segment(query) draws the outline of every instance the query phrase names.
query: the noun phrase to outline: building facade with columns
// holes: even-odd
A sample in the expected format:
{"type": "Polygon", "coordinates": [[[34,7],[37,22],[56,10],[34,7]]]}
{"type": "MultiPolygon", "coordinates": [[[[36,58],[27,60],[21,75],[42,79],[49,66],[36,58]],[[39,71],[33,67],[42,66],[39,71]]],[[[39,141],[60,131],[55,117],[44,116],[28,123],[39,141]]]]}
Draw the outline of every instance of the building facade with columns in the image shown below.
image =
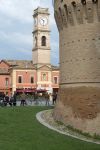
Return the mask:
{"type": "Polygon", "coordinates": [[[33,17],[34,21],[33,38],[33,46],[32,53],[33,59],[31,60],[1,60],[0,65],[0,93],[8,93],[9,95],[15,91],[20,92],[24,91],[27,92],[33,92],[36,90],[46,90],[50,93],[55,92],[53,91],[57,92],[59,88],[59,67],[57,66],[53,66],[50,61],[50,53],[51,49],[50,42],[50,37],[49,18],[49,10],[46,8],[42,8],[38,7],[34,12],[33,17]]]}

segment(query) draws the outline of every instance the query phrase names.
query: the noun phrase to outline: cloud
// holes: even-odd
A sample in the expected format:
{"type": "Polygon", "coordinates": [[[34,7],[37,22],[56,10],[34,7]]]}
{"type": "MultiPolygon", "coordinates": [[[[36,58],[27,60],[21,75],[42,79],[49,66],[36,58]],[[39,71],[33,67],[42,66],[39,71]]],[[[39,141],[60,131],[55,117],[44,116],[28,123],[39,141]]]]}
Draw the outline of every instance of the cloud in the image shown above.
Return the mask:
{"type": "Polygon", "coordinates": [[[18,48],[18,50],[16,51],[24,53],[25,55],[25,53],[29,55],[30,55],[31,51],[27,50],[29,49],[18,48]]]}
{"type": "Polygon", "coordinates": [[[0,0],[0,57],[1,57],[17,58],[17,57],[22,59],[31,58],[32,54],[33,40],[32,34],[33,26],[33,20],[32,16],[33,14],[33,10],[37,8],[39,6],[44,8],[48,8],[49,6],[50,16],[50,27],[52,31],[51,34],[51,50],[52,48],[51,55],[54,64],[57,59],[58,62],[58,58],[56,59],[53,57],[58,57],[58,40],[58,36],[54,18],[54,13],[52,4],[52,0],[46,1],[48,0],[0,0]],[[8,56],[5,56],[4,53],[6,54],[7,52],[9,53],[8,56]],[[52,55],[53,53],[55,54],[57,51],[57,55],[52,55]],[[19,53],[21,54],[19,57],[19,53]],[[30,54],[30,58],[29,56],[30,54]],[[53,42],[54,41],[56,42],[53,42]]]}
{"type": "Polygon", "coordinates": [[[11,18],[15,20],[19,20],[23,22],[32,22],[31,16],[32,10],[32,1],[30,0],[26,1],[28,0],[20,0],[22,1],[16,0],[11,1],[13,0],[2,0],[0,3],[0,14],[1,12],[3,16],[4,15],[10,18],[11,20],[11,18]]]}
{"type": "Polygon", "coordinates": [[[45,0],[39,1],[41,0],[20,0],[22,1],[16,0],[8,0],[4,1],[6,0],[1,0],[0,3],[0,12],[1,14],[13,19],[18,20],[22,22],[32,22],[32,16],[33,10],[39,6],[42,7],[47,7],[47,9],[49,5],[50,6],[51,18],[51,22],[54,23],[54,19],[52,19],[53,17],[52,18],[53,12],[53,8],[51,4],[53,4],[50,2],[52,2],[51,0],[47,1],[45,0]]]}
{"type": "Polygon", "coordinates": [[[18,33],[14,32],[10,33],[11,32],[7,33],[0,31],[0,36],[1,34],[0,39],[1,40],[5,41],[5,43],[8,42],[15,44],[21,44],[26,45],[24,44],[29,45],[33,44],[32,43],[32,36],[29,34],[25,34],[25,35],[21,33],[16,32],[18,33]]]}

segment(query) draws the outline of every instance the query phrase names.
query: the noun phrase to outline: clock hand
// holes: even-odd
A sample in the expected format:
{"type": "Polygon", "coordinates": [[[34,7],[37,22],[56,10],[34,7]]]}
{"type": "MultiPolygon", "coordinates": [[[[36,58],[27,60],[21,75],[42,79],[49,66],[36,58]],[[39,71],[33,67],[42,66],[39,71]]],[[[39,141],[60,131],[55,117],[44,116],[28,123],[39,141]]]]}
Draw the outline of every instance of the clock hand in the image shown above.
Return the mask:
{"type": "Polygon", "coordinates": [[[41,20],[44,25],[44,20],[42,18],[41,20]]]}
{"type": "Polygon", "coordinates": [[[42,18],[43,22],[43,26],[45,21],[44,18],[43,20],[42,18]]]}
{"type": "Polygon", "coordinates": [[[45,20],[43,19],[42,18],[43,24],[44,25],[45,20]]]}

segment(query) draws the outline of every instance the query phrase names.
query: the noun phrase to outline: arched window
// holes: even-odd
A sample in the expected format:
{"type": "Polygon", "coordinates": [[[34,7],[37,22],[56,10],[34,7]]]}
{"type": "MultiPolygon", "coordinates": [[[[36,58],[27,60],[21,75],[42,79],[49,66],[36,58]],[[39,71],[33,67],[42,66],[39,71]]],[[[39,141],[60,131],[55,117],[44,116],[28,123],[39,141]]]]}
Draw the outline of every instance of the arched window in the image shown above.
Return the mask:
{"type": "Polygon", "coordinates": [[[46,81],[46,74],[44,72],[43,77],[43,81],[46,81]]]}
{"type": "Polygon", "coordinates": [[[41,41],[41,46],[46,46],[46,37],[44,36],[42,36],[41,41]]]}
{"type": "Polygon", "coordinates": [[[48,81],[48,77],[47,73],[42,73],[42,81],[48,81]]]}
{"type": "Polygon", "coordinates": [[[54,77],[54,84],[57,84],[58,82],[58,78],[56,77],[54,77]]]}

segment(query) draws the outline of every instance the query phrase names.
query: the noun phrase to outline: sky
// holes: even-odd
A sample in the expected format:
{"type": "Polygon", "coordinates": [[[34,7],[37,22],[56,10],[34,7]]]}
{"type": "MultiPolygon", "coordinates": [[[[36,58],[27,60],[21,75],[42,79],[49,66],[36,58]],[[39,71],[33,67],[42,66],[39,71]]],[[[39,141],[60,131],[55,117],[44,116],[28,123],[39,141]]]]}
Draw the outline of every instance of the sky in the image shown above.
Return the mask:
{"type": "Polygon", "coordinates": [[[54,18],[54,14],[53,9],[52,0],[0,0],[0,60],[5,59],[14,59],[21,60],[19,59],[26,60],[32,60],[32,56],[33,40],[33,36],[32,34],[34,22],[33,21],[33,17],[32,17],[34,9],[35,9],[38,7],[49,8],[50,14],[50,21],[51,39],[51,60],[52,64],[57,65],[59,64],[59,38],[58,31],[54,18]]]}

